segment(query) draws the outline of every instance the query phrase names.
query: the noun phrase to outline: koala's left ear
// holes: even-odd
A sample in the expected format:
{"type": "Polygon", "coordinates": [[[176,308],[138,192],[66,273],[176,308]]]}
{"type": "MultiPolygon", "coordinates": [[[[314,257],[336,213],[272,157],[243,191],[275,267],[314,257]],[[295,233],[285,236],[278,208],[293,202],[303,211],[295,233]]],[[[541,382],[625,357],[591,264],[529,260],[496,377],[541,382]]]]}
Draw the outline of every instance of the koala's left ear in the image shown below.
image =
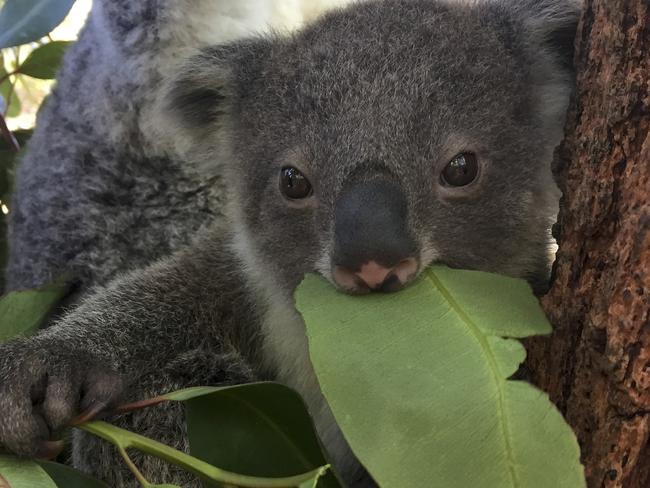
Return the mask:
{"type": "Polygon", "coordinates": [[[582,0],[525,0],[517,2],[517,12],[527,28],[530,36],[538,46],[546,47],[549,53],[554,56],[562,68],[573,72],[574,43],[582,8],[582,0]]]}
{"type": "Polygon", "coordinates": [[[203,169],[203,159],[210,167],[221,158],[214,156],[224,145],[222,135],[230,123],[230,116],[235,110],[237,105],[245,102],[252,85],[258,82],[268,57],[271,39],[261,37],[205,48],[178,66],[175,76],[165,81],[156,92],[150,113],[143,113],[142,127],[149,140],[155,141],[155,146],[164,152],[181,155],[187,161],[197,161],[203,169]]]}
{"type": "Polygon", "coordinates": [[[242,100],[247,87],[261,71],[262,66],[267,54],[268,39],[260,38],[240,41],[229,44],[206,48],[186,62],[175,79],[170,82],[166,90],[164,109],[184,129],[194,130],[199,129],[217,130],[231,110],[233,103],[242,100]]]}
{"type": "Polygon", "coordinates": [[[216,50],[207,50],[191,58],[183,67],[180,75],[171,82],[165,96],[165,111],[185,129],[197,129],[209,125],[216,124],[225,113],[229,93],[232,89],[232,77],[231,68],[217,54],[216,50]]]}

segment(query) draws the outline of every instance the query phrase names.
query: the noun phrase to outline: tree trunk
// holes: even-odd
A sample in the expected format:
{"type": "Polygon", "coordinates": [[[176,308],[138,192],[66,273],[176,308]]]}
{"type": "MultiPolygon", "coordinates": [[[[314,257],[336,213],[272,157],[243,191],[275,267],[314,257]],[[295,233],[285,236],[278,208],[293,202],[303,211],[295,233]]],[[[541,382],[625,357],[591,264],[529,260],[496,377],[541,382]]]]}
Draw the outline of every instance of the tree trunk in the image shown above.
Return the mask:
{"type": "Polygon", "coordinates": [[[569,113],[566,138],[557,153],[554,171],[564,194],[557,229],[559,247],[552,289],[541,301],[555,329],[552,337],[530,340],[528,366],[532,370],[534,382],[549,393],[575,431],[582,449],[582,456],[589,487],[650,488],[650,92],[650,2],[646,0],[586,0],[576,42],[577,91],[569,113]]]}

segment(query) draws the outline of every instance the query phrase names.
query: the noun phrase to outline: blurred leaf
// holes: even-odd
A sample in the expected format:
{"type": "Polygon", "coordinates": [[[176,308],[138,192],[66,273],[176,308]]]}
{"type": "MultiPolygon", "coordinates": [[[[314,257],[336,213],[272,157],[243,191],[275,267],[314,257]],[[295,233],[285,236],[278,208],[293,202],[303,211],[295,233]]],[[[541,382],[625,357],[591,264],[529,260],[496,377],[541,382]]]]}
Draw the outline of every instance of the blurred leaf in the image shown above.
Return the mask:
{"type": "Polygon", "coordinates": [[[11,292],[0,298],[0,342],[20,334],[29,334],[35,332],[56,306],[65,296],[69,289],[69,285],[61,279],[59,282],[35,289],[11,292]]]}
{"type": "MultiPolygon", "coordinates": [[[[144,453],[157,457],[188,471],[217,486],[230,485],[241,487],[269,488],[292,487],[298,486],[307,481],[316,479],[321,476],[326,468],[319,468],[310,472],[289,477],[275,478],[252,477],[230,472],[216,467],[196,458],[153,440],[100,421],[94,421],[78,426],[82,429],[106,440],[117,446],[121,453],[125,454],[127,449],[136,449],[144,453]]],[[[215,443],[220,440],[214,439],[215,443]]]]}
{"type": "Polygon", "coordinates": [[[18,157],[19,153],[12,149],[0,147],[0,200],[4,201],[8,199],[8,195],[12,182],[11,173],[15,165],[16,160],[18,157]]]}
{"type": "Polygon", "coordinates": [[[21,105],[20,100],[16,92],[10,79],[6,78],[0,85],[0,96],[4,100],[5,110],[3,113],[5,113],[6,117],[15,117],[20,115],[21,111],[21,105]],[[8,110],[6,110],[7,104],[8,106],[8,110]]]}
{"type": "MultiPolygon", "coordinates": [[[[0,93],[0,113],[4,116],[7,112],[7,104],[5,98],[0,93]]],[[[1,67],[0,69],[0,78],[4,77],[2,76],[6,73],[1,67]]]]}
{"type": "Polygon", "coordinates": [[[521,342],[509,338],[549,333],[551,328],[527,282],[485,273],[434,266],[424,271],[422,276],[411,286],[398,293],[353,297],[339,292],[321,277],[307,276],[296,292],[297,305],[306,323],[311,358],[320,385],[338,423],[356,455],[383,488],[418,488],[434,484],[450,488],[501,488],[520,487],[576,488],[586,486],[576,437],[545,393],[524,382],[508,380],[526,356],[521,342]]]}
{"type": "Polygon", "coordinates": [[[3,137],[0,137],[0,199],[6,204],[9,199],[9,195],[12,190],[16,166],[23,154],[27,143],[33,132],[32,130],[20,130],[12,132],[21,147],[21,151],[17,152],[13,149],[3,137]]]}
{"type": "Polygon", "coordinates": [[[54,79],[66,49],[73,42],[61,41],[53,41],[39,47],[32,51],[26,59],[17,70],[22,74],[41,79],[54,79]]]}
{"type": "MultiPolygon", "coordinates": [[[[285,477],[313,470],[328,464],[319,441],[312,421],[300,396],[288,387],[275,383],[257,383],[222,388],[216,387],[194,388],[164,395],[162,399],[182,401],[186,404],[186,414],[191,454],[211,464],[233,472],[260,477],[285,477]]],[[[318,487],[337,488],[341,486],[332,472],[319,480],[318,487]]]]}
{"type": "MultiPolygon", "coordinates": [[[[0,199],[3,205],[9,205],[10,197],[15,176],[15,167],[24,153],[25,146],[32,134],[33,130],[19,130],[12,133],[21,146],[21,152],[16,152],[3,137],[0,137],[0,199]]],[[[4,270],[7,254],[6,226],[7,216],[0,212],[0,293],[4,288],[4,270]]]]}
{"type": "Polygon", "coordinates": [[[4,488],[3,479],[8,483],[8,488],[57,488],[57,486],[42,468],[36,462],[16,458],[8,456],[0,455],[0,487],[4,488]]]}
{"type": "Polygon", "coordinates": [[[61,23],[73,5],[74,0],[5,0],[4,4],[0,10],[0,48],[20,45],[35,41],[45,36],[61,23]]]}
{"type": "MultiPolygon", "coordinates": [[[[23,149],[33,134],[33,129],[19,129],[13,132],[15,137],[23,149]]],[[[0,149],[8,149],[9,146],[4,139],[0,138],[0,149]]]]}
{"type": "Polygon", "coordinates": [[[42,461],[38,461],[38,463],[54,482],[58,488],[109,488],[106,484],[70,467],[54,462],[42,461]]]}

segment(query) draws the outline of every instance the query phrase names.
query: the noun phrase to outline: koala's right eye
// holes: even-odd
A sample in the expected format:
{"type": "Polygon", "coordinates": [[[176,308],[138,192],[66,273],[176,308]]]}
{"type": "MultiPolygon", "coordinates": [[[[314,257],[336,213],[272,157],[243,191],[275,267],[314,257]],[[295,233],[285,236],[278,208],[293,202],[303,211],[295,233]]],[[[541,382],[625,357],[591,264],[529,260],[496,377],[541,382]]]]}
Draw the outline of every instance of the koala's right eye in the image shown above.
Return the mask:
{"type": "Polygon", "coordinates": [[[441,181],[444,186],[457,187],[461,187],[466,186],[473,182],[477,177],[479,172],[479,167],[475,153],[465,152],[457,155],[450,161],[444,169],[441,175],[441,181]]]}
{"type": "Polygon", "coordinates": [[[280,190],[285,197],[292,200],[304,199],[311,196],[313,190],[310,182],[299,170],[293,167],[285,167],[281,169],[280,184],[280,190]]]}

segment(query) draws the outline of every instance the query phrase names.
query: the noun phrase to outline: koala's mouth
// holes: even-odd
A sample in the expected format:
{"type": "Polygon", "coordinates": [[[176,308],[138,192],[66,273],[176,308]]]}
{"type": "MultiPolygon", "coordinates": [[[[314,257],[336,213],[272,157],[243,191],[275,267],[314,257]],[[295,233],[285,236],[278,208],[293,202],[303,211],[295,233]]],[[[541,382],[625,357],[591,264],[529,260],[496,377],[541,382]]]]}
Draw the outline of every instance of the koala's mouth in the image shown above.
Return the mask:
{"type": "Polygon", "coordinates": [[[411,257],[400,260],[396,265],[387,266],[373,260],[366,262],[354,270],[338,265],[333,266],[331,273],[331,280],[337,288],[347,293],[355,295],[362,295],[374,292],[389,293],[398,291],[409,285],[417,276],[420,270],[420,265],[417,259],[411,257]]]}

